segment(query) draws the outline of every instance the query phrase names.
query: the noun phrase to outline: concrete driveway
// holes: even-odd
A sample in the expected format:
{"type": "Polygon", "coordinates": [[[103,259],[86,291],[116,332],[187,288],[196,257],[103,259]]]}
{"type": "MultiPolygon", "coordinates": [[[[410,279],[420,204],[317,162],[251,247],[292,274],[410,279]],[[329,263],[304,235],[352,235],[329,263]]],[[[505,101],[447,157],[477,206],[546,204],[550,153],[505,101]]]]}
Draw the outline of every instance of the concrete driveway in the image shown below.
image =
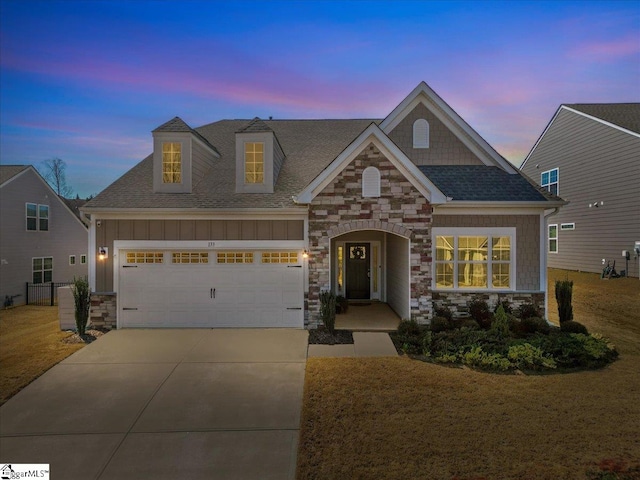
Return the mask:
{"type": "Polygon", "coordinates": [[[0,408],[0,461],[4,463],[49,463],[52,479],[207,479],[294,479],[307,347],[307,330],[265,329],[221,330],[175,330],[121,330],[111,332],[71,356],[47,372],[0,408]]]}

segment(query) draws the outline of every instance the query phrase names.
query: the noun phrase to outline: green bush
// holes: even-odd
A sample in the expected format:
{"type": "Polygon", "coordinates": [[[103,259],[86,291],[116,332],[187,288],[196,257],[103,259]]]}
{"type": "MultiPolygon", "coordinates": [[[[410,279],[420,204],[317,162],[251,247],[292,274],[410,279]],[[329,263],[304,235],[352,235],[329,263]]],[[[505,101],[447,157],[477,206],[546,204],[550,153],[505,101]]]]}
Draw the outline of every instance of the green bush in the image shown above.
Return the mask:
{"type": "Polygon", "coordinates": [[[500,354],[494,353],[490,353],[483,351],[482,347],[478,346],[473,348],[468,352],[462,355],[462,362],[466,365],[479,368],[492,370],[505,371],[512,368],[511,361],[500,354]]]}
{"type": "Polygon", "coordinates": [[[398,327],[397,331],[390,334],[390,336],[395,346],[406,354],[419,355],[425,353],[425,342],[429,343],[426,339],[427,333],[430,339],[430,332],[426,326],[420,325],[414,320],[403,320],[398,327]]]}
{"type": "Polygon", "coordinates": [[[541,369],[552,369],[556,368],[556,362],[550,357],[545,355],[541,348],[535,347],[528,343],[510,346],[507,356],[514,367],[525,370],[526,369],[536,370],[541,369]]]}
{"type": "Polygon", "coordinates": [[[458,328],[465,328],[475,330],[479,330],[480,326],[474,319],[470,318],[464,318],[455,320],[457,327],[458,328]]]}
{"type": "Polygon", "coordinates": [[[546,335],[550,332],[551,328],[549,324],[545,319],[537,317],[528,317],[521,320],[519,325],[520,329],[520,332],[526,335],[534,334],[538,333],[546,335]]]}
{"type": "Polygon", "coordinates": [[[617,358],[618,354],[614,346],[610,344],[607,340],[600,336],[587,335],[579,333],[570,333],[558,332],[545,337],[541,336],[531,340],[531,343],[539,348],[549,355],[553,357],[559,367],[566,368],[599,368],[611,362],[617,358]]]}
{"type": "Polygon", "coordinates": [[[438,317],[442,317],[446,318],[449,322],[453,322],[453,314],[451,310],[447,307],[443,306],[441,307],[437,307],[437,305],[434,309],[434,316],[438,317]]]}
{"type": "Polygon", "coordinates": [[[490,327],[492,318],[492,314],[486,301],[478,298],[468,301],[469,312],[471,316],[480,326],[482,328],[486,329],[490,327]]]}
{"type": "Polygon", "coordinates": [[[561,331],[567,333],[577,333],[581,334],[588,335],[588,331],[586,327],[582,324],[578,322],[574,321],[564,321],[566,322],[561,322],[560,327],[561,331]]]}
{"type": "Polygon", "coordinates": [[[326,328],[333,334],[335,329],[336,305],[336,297],[334,293],[330,291],[322,291],[320,294],[320,312],[321,318],[326,328]]]}
{"type": "Polygon", "coordinates": [[[397,333],[400,335],[407,336],[421,335],[423,328],[413,319],[409,320],[402,320],[397,329],[397,333]]]}
{"type": "Polygon", "coordinates": [[[497,303],[494,309],[494,314],[495,314],[501,305],[504,311],[504,312],[508,314],[512,314],[513,312],[512,307],[509,301],[507,300],[502,300],[497,303]]]}
{"type": "Polygon", "coordinates": [[[561,325],[565,322],[573,320],[572,301],[572,293],[573,281],[565,280],[556,280],[555,285],[555,296],[558,306],[559,320],[561,325]]]}
{"type": "Polygon", "coordinates": [[[90,290],[88,282],[85,278],[76,279],[74,276],[74,281],[71,287],[74,299],[75,311],[75,319],[78,335],[82,336],[85,335],[86,328],[88,321],[91,303],[90,298],[90,290]]]}
{"type": "Polygon", "coordinates": [[[496,312],[493,317],[493,320],[491,324],[490,330],[496,337],[501,338],[506,338],[510,336],[509,324],[509,320],[507,315],[502,305],[499,305],[496,312]]]}
{"type": "Polygon", "coordinates": [[[534,304],[530,303],[525,303],[518,307],[516,315],[522,320],[529,318],[536,317],[541,317],[540,312],[534,304]]]}
{"type": "Polygon", "coordinates": [[[433,332],[440,332],[450,330],[453,328],[452,322],[448,319],[444,317],[436,316],[431,319],[430,330],[433,332]]]}

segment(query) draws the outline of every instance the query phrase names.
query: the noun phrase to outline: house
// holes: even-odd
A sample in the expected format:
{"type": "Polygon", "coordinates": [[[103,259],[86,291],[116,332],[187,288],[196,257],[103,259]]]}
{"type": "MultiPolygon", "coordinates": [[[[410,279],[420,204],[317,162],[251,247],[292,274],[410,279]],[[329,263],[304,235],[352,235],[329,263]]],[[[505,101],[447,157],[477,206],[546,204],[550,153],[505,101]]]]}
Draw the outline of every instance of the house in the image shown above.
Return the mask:
{"type": "Polygon", "coordinates": [[[640,103],[618,104],[564,104],[559,107],[521,166],[521,171],[544,188],[570,202],[557,215],[550,218],[547,227],[548,266],[556,268],[601,273],[607,262],[616,262],[616,271],[625,270],[628,276],[639,277],[639,262],[636,247],[640,249],[640,103]],[[629,260],[622,255],[628,251],[629,260]]]}
{"type": "Polygon", "coordinates": [[[545,213],[565,203],[561,199],[537,188],[483,139],[423,81],[384,119],[324,120],[222,120],[194,129],[176,117],[153,130],[153,152],[81,209],[90,216],[90,283],[103,301],[116,296],[118,327],[312,327],[319,324],[319,293],[329,289],[354,301],[384,301],[401,317],[429,323],[435,304],[464,310],[467,301],[479,294],[493,304],[500,298],[516,304],[532,302],[544,309],[546,284],[545,213]]]}
{"type": "Polygon", "coordinates": [[[36,284],[68,282],[73,281],[74,277],[86,277],[88,273],[88,229],[39,174],[32,165],[0,165],[0,300],[9,302],[13,297],[13,304],[24,304],[26,300],[26,283],[36,284]]]}

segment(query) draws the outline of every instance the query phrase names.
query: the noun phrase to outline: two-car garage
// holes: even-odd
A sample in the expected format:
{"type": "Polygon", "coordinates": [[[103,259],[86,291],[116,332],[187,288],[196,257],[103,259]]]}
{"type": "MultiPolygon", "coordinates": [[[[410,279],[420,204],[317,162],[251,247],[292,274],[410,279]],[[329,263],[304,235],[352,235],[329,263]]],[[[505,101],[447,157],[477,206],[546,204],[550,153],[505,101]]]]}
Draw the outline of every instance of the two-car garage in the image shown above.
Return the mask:
{"type": "Polygon", "coordinates": [[[175,244],[167,248],[160,245],[142,245],[117,249],[115,263],[117,271],[118,328],[138,327],[147,328],[285,327],[302,328],[304,323],[303,300],[304,281],[302,251],[297,248],[282,249],[268,248],[195,248],[191,241],[183,245],[175,244]]]}

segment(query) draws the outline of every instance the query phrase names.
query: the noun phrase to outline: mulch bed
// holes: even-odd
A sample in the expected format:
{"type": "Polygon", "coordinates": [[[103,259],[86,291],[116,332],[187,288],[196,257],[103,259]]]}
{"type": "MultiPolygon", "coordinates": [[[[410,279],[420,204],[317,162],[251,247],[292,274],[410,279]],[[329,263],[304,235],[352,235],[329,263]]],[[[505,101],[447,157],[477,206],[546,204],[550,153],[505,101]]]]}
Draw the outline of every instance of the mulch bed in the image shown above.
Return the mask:
{"type": "Polygon", "coordinates": [[[110,330],[86,329],[85,334],[81,336],[74,332],[72,335],[61,340],[62,343],[72,344],[77,343],[83,343],[87,344],[91,343],[101,336],[108,332],[110,330]]]}
{"type": "Polygon", "coordinates": [[[323,327],[320,328],[309,330],[309,335],[308,344],[314,344],[333,345],[340,344],[354,344],[352,332],[347,330],[334,330],[333,334],[323,327]]]}

